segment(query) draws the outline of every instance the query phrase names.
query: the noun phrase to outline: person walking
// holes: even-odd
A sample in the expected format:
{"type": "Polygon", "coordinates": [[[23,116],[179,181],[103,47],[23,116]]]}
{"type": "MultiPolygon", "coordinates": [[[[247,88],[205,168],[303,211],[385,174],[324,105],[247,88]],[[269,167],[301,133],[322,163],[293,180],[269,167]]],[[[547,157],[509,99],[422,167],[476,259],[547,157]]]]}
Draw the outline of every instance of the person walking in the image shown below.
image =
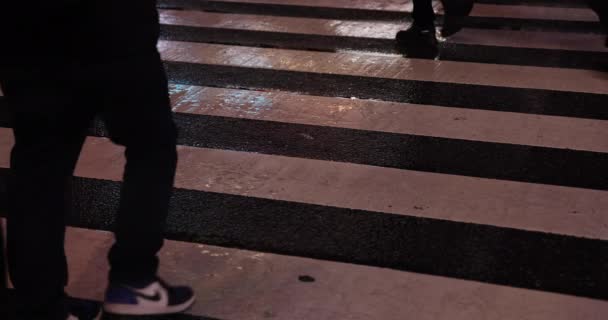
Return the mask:
{"type": "MultiPolygon", "coordinates": [[[[397,43],[401,45],[412,46],[437,46],[435,22],[435,15],[432,3],[432,0],[413,0],[413,23],[409,28],[398,32],[396,36],[397,43]]],[[[443,26],[440,33],[444,37],[448,37],[456,33],[462,29],[463,25],[463,19],[471,13],[474,4],[474,0],[442,0],[445,14],[443,26]]],[[[604,0],[587,0],[587,4],[598,16],[605,34],[608,34],[608,1],[604,0]]],[[[608,36],[605,44],[608,48],[608,36]]]]}
{"type": "Polygon", "coordinates": [[[163,243],[163,232],[175,175],[177,130],[172,119],[166,75],[156,46],[159,34],[159,19],[155,0],[83,0],[36,1],[7,1],[0,4],[0,37],[3,41],[3,48],[0,52],[0,80],[11,114],[15,142],[11,155],[7,235],[9,272],[17,297],[18,319],[93,319],[100,314],[97,306],[79,304],[67,297],[64,289],[68,279],[64,240],[72,175],[89,127],[95,117],[101,117],[112,141],[125,147],[126,162],[119,206],[115,226],[115,242],[108,256],[111,268],[108,287],[103,308],[110,313],[129,315],[150,315],[182,312],[195,302],[191,288],[170,286],[158,277],[158,253],[163,243]]]}
{"type": "Polygon", "coordinates": [[[608,1],[604,0],[587,0],[588,4],[592,8],[599,18],[601,24],[605,35],[606,35],[605,46],[608,47],[608,1]]]}
{"type": "MultiPolygon", "coordinates": [[[[435,22],[436,18],[433,7],[432,0],[413,0],[413,23],[408,29],[398,32],[396,38],[398,43],[404,45],[428,45],[437,46],[435,22]]],[[[443,26],[441,32],[442,36],[447,37],[456,33],[462,29],[462,20],[469,15],[472,10],[474,4],[473,0],[442,0],[445,15],[443,26]]]]}

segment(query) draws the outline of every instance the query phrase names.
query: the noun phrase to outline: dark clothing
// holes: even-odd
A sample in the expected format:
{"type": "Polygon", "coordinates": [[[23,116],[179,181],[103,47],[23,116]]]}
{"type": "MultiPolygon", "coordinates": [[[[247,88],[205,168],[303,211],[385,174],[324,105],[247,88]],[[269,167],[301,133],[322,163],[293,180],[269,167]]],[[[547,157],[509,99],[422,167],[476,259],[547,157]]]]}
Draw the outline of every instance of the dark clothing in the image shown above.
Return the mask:
{"type": "Polygon", "coordinates": [[[9,189],[8,238],[9,268],[20,302],[28,309],[65,318],[64,289],[68,275],[64,250],[65,218],[69,208],[71,178],[88,129],[94,117],[99,116],[105,123],[112,141],[126,147],[126,166],[115,230],[116,242],[109,255],[111,267],[110,281],[137,282],[154,279],[158,265],[157,253],[163,242],[163,230],[173,183],[177,158],[176,149],[176,129],[172,119],[166,76],[156,47],[159,25],[154,0],[88,0],[64,4],[62,12],[53,9],[51,18],[41,18],[45,25],[26,16],[28,12],[18,12],[30,25],[9,37],[16,46],[0,57],[0,64],[3,68],[2,86],[12,115],[15,143],[11,156],[11,175],[9,189]],[[32,36],[35,42],[22,41],[23,32],[32,36]]]}
{"type": "Polygon", "coordinates": [[[608,1],[604,0],[587,0],[587,1],[589,5],[595,12],[598,16],[599,18],[605,33],[608,33],[608,1]]]}
{"type": "Polygon", "coordinates": [[[2,39],[2,50],[0,50],[0,78],[29,77],[30,72],[40,73],[46,70],[60,71],[64,64],[84,63],[88,64],[120,58],[131,57],[154,50],[159,32],[158,14],[155,0],[131,0],[127,1],[113,0],[59,0],[55,1],[41,0],[0,1],[0,39],[2,39]]]}
{"type": "MultiPolygon", "coordinates": [[[[414,24],[424,29],[430,28],[434,28],[435,15],[432,4],[432,0],[413,0],[414,7],[413,16],[414,24]]],[[[608,32],[608,0],[587,0],[587,2],[592,9],[596,12],[604,29],[604,32],[608,32]]],[[[451,0],[441,0],[447,2],[451,0]]]]}
{"type": "Polygon", "coordinates": [[[424,29],[430,29],[434,28],[435,19],[435,15],[432,3],[432,0],[413,0],[414,7],[413,14],[413,20],[415,25],[424,29]]]}
{"type": "Polygon", "coordinates": [[[0,315],[2,315],[2,303],[6,300],[7,290],[6,292],[7,287],[6,278],[6,268],[4,246],[4,237],[3,224],[0,220],[0,315]]]}

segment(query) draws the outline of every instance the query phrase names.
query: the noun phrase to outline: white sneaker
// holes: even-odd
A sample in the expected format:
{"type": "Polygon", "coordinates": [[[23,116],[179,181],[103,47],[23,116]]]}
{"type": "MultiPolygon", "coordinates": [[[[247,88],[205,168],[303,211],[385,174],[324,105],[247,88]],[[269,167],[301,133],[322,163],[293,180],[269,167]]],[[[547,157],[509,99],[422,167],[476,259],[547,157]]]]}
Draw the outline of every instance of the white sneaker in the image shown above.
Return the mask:
{"type": "Polygon", "coordinates": [[[170,286],[158,279],[145,285],[136,287],[131,285],[121,284],[114,283],[110,285],[107,291],[104,306],[105,311],[112,314],[123,315],[158,315],[179,313],[184,311],[191,307],[195,300],[193,290],[189,287],[182,286],[178,287],[170,286]]]}

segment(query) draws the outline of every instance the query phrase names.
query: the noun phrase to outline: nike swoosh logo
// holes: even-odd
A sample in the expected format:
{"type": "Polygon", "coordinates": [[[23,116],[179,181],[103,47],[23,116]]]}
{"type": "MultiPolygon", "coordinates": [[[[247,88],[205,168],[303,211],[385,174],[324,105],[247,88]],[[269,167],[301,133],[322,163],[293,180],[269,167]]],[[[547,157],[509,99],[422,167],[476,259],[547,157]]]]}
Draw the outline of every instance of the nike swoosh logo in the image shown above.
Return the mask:
{"type": "Polygon", "coordinates": [[[135,295],[146,300],[148,300],[154,302],[159,302],[162,298],[161,294],[158,291],[154,294],[156,295],[147,295],[137,291],[135,290],[133,291],[135,295]]]}

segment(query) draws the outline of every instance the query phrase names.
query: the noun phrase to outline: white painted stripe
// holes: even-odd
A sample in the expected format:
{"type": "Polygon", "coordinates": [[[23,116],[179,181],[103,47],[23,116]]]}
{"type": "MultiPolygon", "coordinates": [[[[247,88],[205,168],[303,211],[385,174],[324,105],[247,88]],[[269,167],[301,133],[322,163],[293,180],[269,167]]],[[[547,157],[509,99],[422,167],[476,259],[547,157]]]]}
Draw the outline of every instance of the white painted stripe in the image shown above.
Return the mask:
{"type": "Polygon", "coordinates": [[[512,47],[525,48],[551,49],[577,51],[608,52],[608,48],[604,46],[606,36],[594,34],[550,32],[524,31],[498,30],[491,30],[466,28],[448,39],[448,42],[463,44],[512,47]]]}
{"type": "MultiPolygon", "coordinates": [[[[176,181],[176,187],[188,189],[356,209],[432,218],[513,228],[608,240],[608,215],[602,214],[608,210],[608,192],[593,190],[430,173],[334,162],[221,150],[187,147],[179,147],[180,160],[176,181]]],[[[82,177],[119,181],[122,177],[123,166],[122,149],[101,138],[88,138],[75,174],[82,177]]],[[[7,167],[9,150],[13,140],[7,129],[0,129],[0,167],[7,167]]]]}
{"type": "Polygon", "coordinates": [[[482,17],[505,18],[530,19],[551,20],[576,21],[593,21],[600,22],[598,17],[590,8],[571,8],[551,7],[524,5],[502,5],[482,4],[476,3],[470,16],[482,17]]]}
{"type": "Polygon", "coordinates": [[[221,0],[221,2],[250,3],[264,4],[291,5],[309,7],[342,8],[387,11],[411,11],[413,4],[411,0],[393,0],[389,1],[377,0],[309,0],[304,1],[300,0],[221,0]]]}
{"type": "Polygon", "coordinates": [[[608,73],[588,70],[503,65],[418,59],[408,59],[400,57],[361,53],[332,53],[244,47],[171,41],[160,41],[158,47],[164,59],[170,61],[269,69],[359,76],[465,84],[471,84],[520,88],[530,88],[592,93],[608,94],[608,87],[606,83],[608,73]]]}
{"type": "Polygon", "coordinates": [[[245,14],[232,14],[195,11],[167,10],[160,10],[160,20],[162,24],[173,25],[180,25],[197,27],[220,28],[262,31],[335,36],[370,37],[375,38],[394,38],[397,31],[403,27],[403,23],[387,22],[380,22],[337,20],[310,18],[253,15],[245,14]]]}
{"type": "Polygon", "coordinates": [[[608,152],[608,121],[502,112],[386,102],[381,101],[309,96],[285,92],[266,92],[179,85],[171,85],[172,101],[176,112],[304,124],[418,135],[480,141],[602,152],[608,152]]]}
{"type": "MultiPolygon", "coordinates": [[[[357,21],[304,18],[214,13],[194,11],[160,10],[160,16],[162,24],[215,28],[222,28],[240,30],[248,30],[333,36],[364,37],[378,39],[393,39],[398,31],[407,28],[408,24],[398,22],[376,21],[357,21]]],[[[448,42],[467,44],[514,47],[608,52],[608,48],[604,48],[604,37],[600,35],[590,34],[547,32],[471,29],[466,29],[456,35],[449,38],[448,42]]]]}
{"type": "MultiPolygon", "coordinates": [[[[391,320],[403,320],[405,315],[416,320],[524,319],[531,320],[603,320],[608,312],[608,302],[556,294],[378,268],[242,250],[173,241],[166,241],[160,255],[161,267],[160,274],[171,283],[192,285],[197,295],[197,302],[189,314],[224,319],[262,319],[266,318],[298,320],[374,319],[391,320]],[[303,275],[312,276],[316,281],[312,283],[302,283],[297,278],[303,275]]],[[[107,282],[108,265],[106,255],[113,239],[111,233],[73,228],[68,228],[66,246],[69,259],[71,281],[67,291],[72,295],[84,298],[100,300],[107,282]]]]}
{"type": "MultiPolygon", "coordinates": [[[[473,16],[487,17],[498,17],[530,19],[567,20],[590,21],[598,21],[597,16],[589,8],[570,8],[550,7],[526,5],[502,5],[484,4],[476,3],[472,13],[473,16]]],[[[309,0],[305,1],[297,0],[221,0],[221,2],[232,3],[263,4],[287,5],[316,8],[351,9],[355,9],[381,11],[404,12],[412,13],[413,9],[413,4],[411,0],[393,0],[389,1],[375,0],[370,1],[366,0],[309,0]]],[[[434,5],[437,11],[443,11],[441,3],[435,0],[434,5]]]]}
{"type": "Polygon", "coordinates": [[[173,108],[175,112],[281,122],[324,126],[457,139],[555,148],[608,153],[608,120],[599,120],[504,112],[391,102],[301,95],[293,93],[276,91],[256,91],[181,85],[170,85],[173,108]]]}

